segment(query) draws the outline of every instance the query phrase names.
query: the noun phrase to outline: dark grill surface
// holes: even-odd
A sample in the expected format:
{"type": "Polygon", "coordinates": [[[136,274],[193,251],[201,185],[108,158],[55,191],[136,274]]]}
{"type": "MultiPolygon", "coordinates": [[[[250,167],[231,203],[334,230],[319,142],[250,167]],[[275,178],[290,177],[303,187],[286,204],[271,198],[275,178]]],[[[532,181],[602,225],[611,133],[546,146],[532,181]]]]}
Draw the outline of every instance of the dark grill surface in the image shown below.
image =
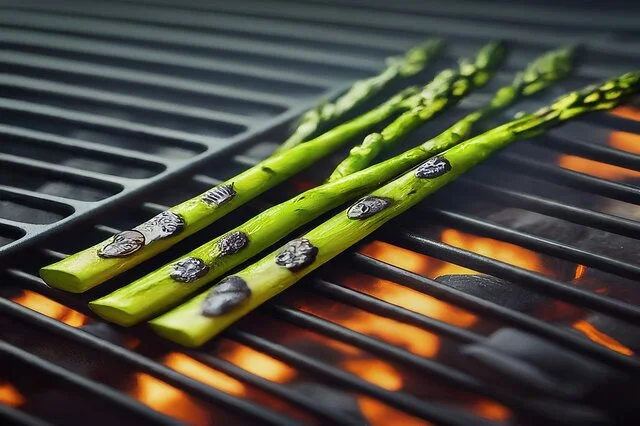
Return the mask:
{"type": "Polygon", "coordinates": [[[474,425],[479,424],[638,425],[640,322],[640,110],[634,105],[581,119],[536,140],[515,144],[426,201],[242,321],[200,350],[186,350],[155,337],[144,325],[128,329],[108,325],[90,314],[86,302],[116,289],[325,177],[345,152],[339,153],[145,264],[80,296],[49,289],[37,276],[38,268],[134,225],[262,160],[284,139],[290,120],[323,97],[332,97],[353,81],[382,69],[383,60],[434,34],[450,40],[445,56],[415,81],[423,81],[492,38],[504,38],[512,47],[507,65],[487,87],[409,139],[399,150],[410,147],[451,124],[459,114],[477,106],[537,54],[562,44],[580,42],[584,44],[576,74],[540,98],[527,100],[500,118],[505,120],[519,110],[531,110],[559,94],[640,66],[638,12],[621,7],[596,10],[587,2],[542,6],[537,2],[308,1],[0,1],[0,361],[0,418],[3,424],[37,425],[188,424],[474,425]]]}

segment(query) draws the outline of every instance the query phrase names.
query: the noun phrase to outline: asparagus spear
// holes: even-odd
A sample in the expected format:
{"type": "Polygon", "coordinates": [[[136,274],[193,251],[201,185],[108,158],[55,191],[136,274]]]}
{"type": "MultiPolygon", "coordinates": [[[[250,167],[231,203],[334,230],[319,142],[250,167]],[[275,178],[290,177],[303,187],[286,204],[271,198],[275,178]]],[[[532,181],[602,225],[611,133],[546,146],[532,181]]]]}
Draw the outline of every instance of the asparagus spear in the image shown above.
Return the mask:
{"type": "Polygon", "coordinates": [[[442,39],[430,39],[412,48],[402,57],[387,58],[387,68],[380,74],[370,78],[358,81],[350,89],[333,103],[326,103],[305,113],[300,119],[291,135],[275,152],[278,153],[289,149],[309,139],[322,130],[336,124],[355,109],[365,103],[396,80],[413,76],[425,69],[442,46],[442,39]]]}
{"type": "Polygon", "coordinates": [[[84,292],[162,252],[178,242],[209,225],[257,196],[310,165],[374,126],[411,108],[420,100],[422,92],[425,88],[409,87],[370,111],[327,132],[306,143],[272,156],[221,184],[197,196],[177,205],[134,228],[120,233],[104,241],[41,269],[40,275],[46,283],[53,287],[76,293],[84,292]]]}
{"type": "Polygon", "coordinates": [[[241,317],[290,286],[375,230],[467,171],[496,151],[516,140],[536,136],[572,118],[591,111],[610,109],[619,104],[624,97],[640,89],[640,71],[625,74],[597,86],[592,86],[578,92],[569,93],[549,106],[500,126],[453,147],[382,187],[301,237],[291,241],[279,249],[238,273],[224,279],[215,287],[150,322],[151,326],[158,334],[183,345],[192,347],[201,345],[241,317]]]}
{"type": "MultiPolygon", "coordinates": [[[[420,162],[468,137],[474,123],[496,111],[499,107],[490,102],[486,108],[468,116],[464,126],[457,125],[432,140],[387,161],[341,179],[315,188],[269,209],[227,233],[205,244],[134,282],[90,303],[91,309],[103,318],[121,325],[130,326],[168,308],[205,285],[278,241],[299,227],[345,202],[362,195],[420,162]]],[[[571,67],[570,53],[564,49],[551,52],[528,66],[527,73],[537,69],[545,83],[530,82],[540,89],[567,74],[571,67]],[[554,78],[545,78],[552,73],[554,78]]],[[[442,75],[457,75],[447,80],[453,87],[460,79],[471,80],[479,73],[485,73],[484,68],[466,71],[464,76],[446,71],[442,75]]],[[[424,120],[448,105],[455,103],[464,93],[453,96],[442,90],[447,102],[430,102],[438,107],[429,114],[423,114],[424,120]]],[[[397,124],[405,122],[405,115],[415,116],[411,112],[403,115],[388,127],[398,138],[413,128],[397,124]]],[[[520,90],[506,102],[502,102],[500,107],[505,108],[524,92],[520,90]]],[[[522,79],[518,77],[513,81],[514,88],[521,88],[522,79]]],[[[433,85],[441,85],[443,80],[436,78],[433,85]]],[[[475,85],[469,84],[464,87],[468,91],[475,85]]],[[[496,55],[502,55],[501,50],[495,49],[496,55]]],[[[496,94],[502,96],[503,89],[496,94]]]]}

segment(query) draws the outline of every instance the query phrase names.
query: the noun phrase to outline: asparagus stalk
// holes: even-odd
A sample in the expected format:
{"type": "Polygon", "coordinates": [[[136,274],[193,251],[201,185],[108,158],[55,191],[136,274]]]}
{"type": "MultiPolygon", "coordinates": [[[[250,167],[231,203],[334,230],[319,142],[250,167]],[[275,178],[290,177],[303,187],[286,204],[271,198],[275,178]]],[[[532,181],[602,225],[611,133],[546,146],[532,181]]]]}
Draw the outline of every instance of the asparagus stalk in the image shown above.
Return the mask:
{"type": "Polygon", "coordinates": [[[253,167],[199,195],[177,205],[134,228],[120,233],[106,240],[55,263],[41,268],[40,275],[46,283],[53,287],[76,293],[84,292],[141,263],[207,226],[269,189],[339,148],[350,140],[377,125],[413,107],[421,98],[422,91],[426,90],[427,85],[421,89],[414,87],[407,88],[372,110],[325,133],[306,143],[270,157],[253,167]]]}
{"type": "MultiPolygon", "coordinates": [[[[442,85],[437,89],[444,89],[455,95],[459,92],[467,92],[470,86],[480,86],[484,85],[503,58],[505,49],[503,44],[499,42],[490,42],[481,49],[474,63],[466,59],[461,60],[457,71],[452,71],[448,74],[442,73],[436,77],[443,80],[452,79],[459,79],[459,83],[452,85],[442,85]],[[464,78],[468,76],[473,78],[464,78]]],[[[328,179],[329,183],[367,167],[382,150],[391,146],[400,139],[394,129],[385,128],[382,132],[371,134],[365,138],[361,144],[351,149],[349,156],[339,164],[328,179]]],[[[399,126],[414,128],[423,121],[423,116],[428,110],[416,108],[404,114],[404,120],[398,123],[399,126]]],[[[429,96],[442,97],[443,93],[435,92],[429,96]]]]}
{"type": "Polygon", "coordinates": [[[275,151],[278,153],[287,150],[307,140],[315,135],[320,131],[328,128],[342,120],[355,109],[361,106],[396,80],[408,78],[413,76],[424,70],[441,48],[443,40],[437,39],[430,39],[412,48],[402,57],[387,58],[387,68],[380,74],[370,78],[358,81],[344,94],[333,103],[326,103],[305,113],[298,122],[290,137],[275,151]]]}
{"type": "Polygon", "coordinates": [[[215,287],[150,322],[151,326],[158,334],[183,345],[193,347],[202,345],[235,321],[290,286],[314,270],[437,190],[466,172],[496,151],[516,140],[536,136],[572,118],[591,111],[610,109],[619,104],[625,96],[640,90],[640,71],[625,74],[597,86],[592,86],[578,92],[569,93],[552,104],[533,113],[500,126],[453,147],[382,187],[301,237],[292,241],[245,269],[224,279],[215,287]]]}
{"type": "MultiPolygon", "coordinates": [[[[312,189],[265,211],[245,223],[186,254],[183,258],[175,260],[136,281],[90,303],[91,309],[105,319],[126,326],[135,324],[174,305],[203,286],[275,243],[299,227],[332,209],[375,188],[406,170],[468,137],[474,123],[496,111],[499,107],[490,102],[486,108],[468,117],[464,126],[456,125],[430,141],[384,162],[343,178],[312,189]]],[[[546,83],[542,85],[535,83],[540,89],[567,74],[571,67],[570,55],[564,50],[551,52],[529,66],[527,70],[538,69],[546,83]],[[553,72],[554,78],[543,77],[553,72]]],[[[399,136],[411,130],[412,126],[399,126],[397,122],[404,123],[404,114],[387,127],[399,136]]],[[[464,93],[453,97],[442,91],[448,102],[432,102],[440,110],[458,100],[464,93]]],[[[485,71],[478,69],[447,81],[453,86],[460,79],[472,79],[476,74],[485,71]]],[[[514,87],[521,88],[521,78],[517,77],[513,83],[514,87]]],[[[520,89],[517,96],[510,97],[512,103],[523,93],[520,89]]],[[[441,85],[443,80],[435,79],[433,85],[441,85]]],[[[502,102],[500,108],[506,108],[510,102],[502,102]]],[[[465,86],[470,90],[473,84],[465,86]]],[[[446,70],[445,75],[452,74],[446,70]]]]}

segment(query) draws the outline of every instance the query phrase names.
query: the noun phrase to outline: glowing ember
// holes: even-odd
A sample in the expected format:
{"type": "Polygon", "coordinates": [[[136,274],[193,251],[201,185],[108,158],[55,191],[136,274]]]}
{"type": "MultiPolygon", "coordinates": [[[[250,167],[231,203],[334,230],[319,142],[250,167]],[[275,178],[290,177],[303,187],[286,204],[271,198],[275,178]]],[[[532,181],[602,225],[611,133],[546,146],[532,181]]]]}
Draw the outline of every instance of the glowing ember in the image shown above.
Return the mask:
{"type": "MultiPolygon", "coordinates": [[[[619,131],[615,131],[610,133],[609,140],[609,145],[614,148],[636,154],[640,154],[640,134],[637,134],[619,131]]],[[[640,115],[639,120],[640,122],[640,115]]]]}
{"type": "Polygon", "coordinates": [[[587,267],[583,265],[578,265],[575,272],[574,276],[574,280],[578,280],[582,278],[585,274],[587,270],[587,267]]]}
{"type": "Polygon", "coordinates": [[[505,421],[509,418],[510,414],[509,409],[502,405],[496,402],[488,400],[481,400],[473,404],[470,408],[474,412],[480,416],[493,421],[505,421]]]}
{"type": "Polygon", "coordinates": [[[420,274],[426,273],[429,269],[430,263],[433,259],[429,257],[394,245],[379,241],[374,241],[361,249],[360,252],[368,256],[373,257],[382,261],[407,270],[420,274]]]}
{"type": "Polygon", "coordinates": [[[18,407],[24,404],[26,400],[22,394],[12,385],[9,383],[3,382],[5,383],[0,382],[0,404],[4,404],[13,407],[18,407]]]}
{"type": "Polygon", "coordinates": [[[245,386],[240,382],[230,377],[223,373],[213,369],[183,354],[177,353],[171,353],[164,360],[165,364],[175,370],[187,376],[228,393],[240,396],[246,393],[245,386]]]}
{"type": "Polygon", "coordinates": [[[357,399],[361,411],[368,421],[368,424],[372,426],[387,426],[392,425],[415,426],[427,426],[431,423],[410,416],[386,405],[372,398],[363,396],[359,396],[357,399]]]}
{"type": "Polygon", "coordinates": [[[417,327],[379,316],[363,311],[358,310],[346,318],[329,318],[329,319],[346,327],[364,334],[382,339],[422,356],[429,357],[433,357],[437,354],[440,347],[440,339],[437,335],[417,327]]]}
{"type": "Polygon", "coordinates": [[[60,321],[74,327],[80,327],[86,324],[90,320],[86,316],[46,297],[37,293],[28,290],[24,290],[23,294],[12,299],[15,302],[49,317],[60,321]]]}
{"type": "Polygon", "coordinates": [[[611,111],[610,113],[616,116],[635,121],[640,121],[640,108],[635,107],[631,106],[620,106],[611,111]]]}
{"type": "Polygon", "coordinates": [[[558,163],[561,167],[582,173],[587,174],[609,180],[619,181],[628,178],[640,178],[640,172],[596,161],[581,157],[570,155],[562,155],[559,160],[558,163]]]}
{"type": "Polygon", "coordinates": [[[577,329],[587,336],[592,341],[608,348],[623,355],[629,356],[633,356],[633,351],[615,339],[596,329],[593,325],[588,322],[583,320],[579,320],[573,324],[573,328],[577,329]]]}
{"type": "Polygon", "coordinates": [[[343,367],[347,370],[370,382],[388,390],[393,391],[401,389],[403,385],[403,381],[401,375],[391,366],[379,360],[373,359],[352,359],[343,363],[343,367]]]}
{"type": "MultiPolygon", "coordinates": [[[[442,232],[441,237],[442,242],[460,248],[525,269],[542,273],[547,273],[546,269],[543,265],[540,255],[532,251],[513,244],[488,238],[480,237],[462,232],[454,229],[447,229],[442,232]]],[[[454,273],[470,273],[468,272],[448,272],[444,273],[440,271],[438,275],[442,275],[454,273]]]]}
{"type": "Polygon", "coordinates": [[[222,354],[223,357],[242,368],[252,373],[272,381],[280,383],[288,382],[296,375],[296,371],[285,364],[265,354],[256,351],[248,347],[237,345],[233,345],[231,350],[222,354]]]}
{"type": "Polygon", "coordinates": [[[209,414],[195,401],[183,392],[153,377],[143,373],[138,373],[134,375],[135,384],[130,393],[136,399],[155,410],[195,426],[205,426],[211,424],[211,419],[209,414]]]}
{"type": "Polygon", "coordinates": [[[358,275],[345,278],[344,281],[350,287],[384,300],[388,302],[459,327],[468,328],[477,322],[478,318],[473,314],[467,311],[445,302],[441,301],[436,298],[397,284],[393,282],[365,275],[358,275]]]}

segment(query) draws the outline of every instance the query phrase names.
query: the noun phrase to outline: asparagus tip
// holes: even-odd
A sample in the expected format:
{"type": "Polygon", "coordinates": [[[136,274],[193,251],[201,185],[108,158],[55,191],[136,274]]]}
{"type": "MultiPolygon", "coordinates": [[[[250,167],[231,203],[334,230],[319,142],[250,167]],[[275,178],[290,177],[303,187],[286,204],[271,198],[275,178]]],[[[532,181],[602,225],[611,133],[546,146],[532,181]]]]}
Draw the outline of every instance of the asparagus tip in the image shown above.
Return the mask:
{"type": "Polygon", "coordinates": [[[98,316],[108,321],[124,327],[130,327],[134,325],[138,322],[136,318],[132,316],[127,312],[107,302],[103,302],[101,298],[88,303],[90,309],[98,316]]]}
{"type": "Polygon", "coordinates": [[[39,271],[39,275],[48,285],[57,289],[61,289],[73,293],[84,293],[87,289],[86,285],[76,276],[74,274],[67,271],[63,268],[59,268],[56,263],[43,267],[39,271]]]}

